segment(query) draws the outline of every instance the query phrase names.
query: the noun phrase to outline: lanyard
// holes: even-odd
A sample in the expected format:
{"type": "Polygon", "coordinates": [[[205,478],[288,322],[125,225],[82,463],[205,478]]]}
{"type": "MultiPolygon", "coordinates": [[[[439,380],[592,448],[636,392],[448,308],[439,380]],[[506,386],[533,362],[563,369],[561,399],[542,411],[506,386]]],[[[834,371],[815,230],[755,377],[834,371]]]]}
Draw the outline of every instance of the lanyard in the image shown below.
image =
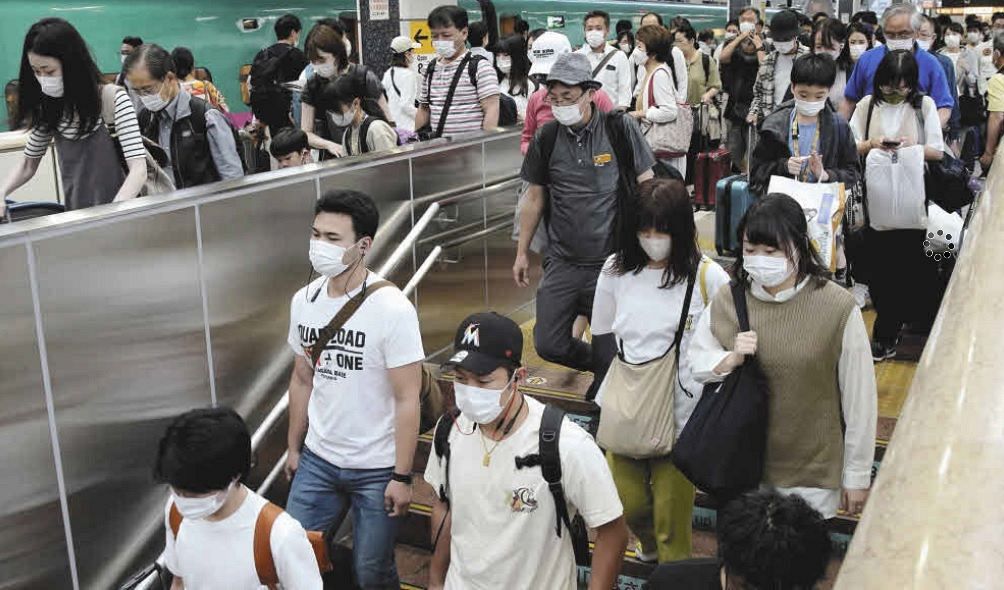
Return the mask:
{"type": "MultiPolygon", "coordinates": [[[[799,132],[799,127],[797,123],[797,112],[793,112],[791,122],[791,131],[792,145],[791,150],[794,157],[800,157],[799,132]]],[[[819,143],[821,124],[821,117],[817,115],[817,119],[815,131],[812,140],[810,148],[810,154],[817,150],[819,143]]],[[[797,180],[804,182],[807,181],[810,169],[804,162],[797,180]]]]}

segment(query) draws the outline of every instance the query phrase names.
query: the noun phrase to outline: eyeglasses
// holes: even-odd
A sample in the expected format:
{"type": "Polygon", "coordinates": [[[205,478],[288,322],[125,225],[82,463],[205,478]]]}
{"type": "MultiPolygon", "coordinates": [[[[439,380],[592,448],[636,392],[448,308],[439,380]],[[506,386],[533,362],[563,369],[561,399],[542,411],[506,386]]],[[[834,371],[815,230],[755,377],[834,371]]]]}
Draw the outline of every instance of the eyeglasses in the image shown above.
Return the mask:
{"type": "Polygon", "coordinates": [[[136,95],[141,96],[151,96],[160,93],[163,88],[163,83],[159,83],[161,84],[152,85],[140,88],[133,87],[133,91],[136,95]]]}
{"type": "Polygon", "coordinates": [[[904,30],[902,31],[885,31],[885,36],[887,39],[898,40],[907,40],[915,38],[915,32],[911,30],[904,30]]]}
{"type": "Polygon", "coordinates": [[[570,106],[579,103],[586,93],[584,92],[577,97],[568,99],[563,99],[559,97],[555,97],[549,94],[545,96],[545,103],[551,106],[570,106]]]}

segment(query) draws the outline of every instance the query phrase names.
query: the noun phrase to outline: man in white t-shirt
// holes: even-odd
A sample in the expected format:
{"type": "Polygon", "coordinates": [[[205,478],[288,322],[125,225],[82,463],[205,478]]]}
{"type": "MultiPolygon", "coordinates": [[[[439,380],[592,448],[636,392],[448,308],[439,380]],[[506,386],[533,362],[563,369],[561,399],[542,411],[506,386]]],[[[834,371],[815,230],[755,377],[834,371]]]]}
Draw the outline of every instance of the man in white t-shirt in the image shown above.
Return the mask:
{"type": "Polygon", "coordinates": [[[416,310],[403,293],[366,268],[366,254],[371,250],[380,217],[371,197],[352,190],[334,190],[321,197],[316,204],[309,251],[310,261],[321,277],[296,293],[292,300],[288,342],[296,356],[289,388],[289,417],[287,476],[293,479],[286,510],[310,531],[338,527],[351,509],[353,524],[353,550],[357,584],[365,589],[399,587],[393,551],[399,520],[407,514],[412,495],[411,469],[419,428],[419,395],[424,355],[416,310]],[[340,326],[331,325],[345,306],[358,307],[340,326]]]}
{"type": "Polygon", "coordinates": [[[575,590],[577,573],[571,528],[563,518],[540,465],[545,459],[541,433],[545,413],[556,419],[554,429],[560,468],[560,481],[567,515],[580,514],[586,525],[597,530],[592,560],[591,590],[611,589],[619,571],[628,538],[621,502],[605,459],[595,442],[582,428],[521,393],[519,387],[526,377],[526,369],[520,367],[523,342],[522,331],[512,320],[491,312],[469,316],[458,329],[454,355],[444,367],[456,371],[455,398],[461,414],[447,428],[442,447],[439,434],[426,466],[425,479],[440,495],[433,507],[432,526],[434,552],[430,566],[430,589],[498,589],[502,588],[575,590]]]}
{"type": "Polygon", "coordinates": [[[632,95],[632,75],[631,66],[625,53],[607,43],[610,23],[609,14],[600,10],[595,10],[588,13],[584,18],[585,43],[578,52],[588,56],[593,80],[600,82],[604,90],[613,101],[615,106],[626,108],[631,105],[632,95]]]}
{"type": "MultiPolygon", "coordinates": [[[[254,546],[258,519],[268,501],[240,483],[251,470],[251,438],[246,425],[239,415],[229,408],[207,408],[186,412],[172,422],[160,442],[155,474],[156,479],[171,486],[172,494],[165,507],[166,546],[163,555],[166,566],[176,576],[173,588],[255,590],[263,588],[255,562],[254,546]]],[[[280,512],[272,524],[268,540],[279,585],[286,589],[321,590],[322,582],[314,552],[302,526],[287,514],[280,512]]]]}

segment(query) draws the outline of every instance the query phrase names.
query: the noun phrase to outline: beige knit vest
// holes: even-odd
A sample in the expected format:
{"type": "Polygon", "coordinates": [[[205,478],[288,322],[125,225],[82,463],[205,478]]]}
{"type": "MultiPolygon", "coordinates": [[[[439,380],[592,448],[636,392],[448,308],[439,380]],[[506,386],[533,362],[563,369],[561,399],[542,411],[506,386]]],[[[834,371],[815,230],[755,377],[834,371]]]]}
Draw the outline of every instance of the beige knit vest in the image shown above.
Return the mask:
{"type": "MultiPolygon", "coordinates": [[[[757,333],[757,356],[770,383],[768,435],[763,482],[774,486],[840,489],[843,460],[843,432],[838,373],[844,327],[854,304],[853,296],[828,280],[822,287],[811,280],[794,298],[782,303],[762,302],[746,291],[751,329],[757,333]]],[[[723,348],[731,350],[739,328],[730,289],[720,289],[712,305],[711,330],[723,348]]]]}

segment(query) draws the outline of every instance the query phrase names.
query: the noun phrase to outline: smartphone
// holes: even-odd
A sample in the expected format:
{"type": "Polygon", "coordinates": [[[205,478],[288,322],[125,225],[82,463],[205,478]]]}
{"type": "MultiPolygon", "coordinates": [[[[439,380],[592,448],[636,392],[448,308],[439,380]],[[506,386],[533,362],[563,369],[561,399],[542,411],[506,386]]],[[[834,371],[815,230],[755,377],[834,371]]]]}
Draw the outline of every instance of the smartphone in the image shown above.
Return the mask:
{"type": "Polygon", "coordinates": [[[902,142],[894,140],[884,140],[881,145],[886,148],[896,148],[900,146],[902,142]]]}

